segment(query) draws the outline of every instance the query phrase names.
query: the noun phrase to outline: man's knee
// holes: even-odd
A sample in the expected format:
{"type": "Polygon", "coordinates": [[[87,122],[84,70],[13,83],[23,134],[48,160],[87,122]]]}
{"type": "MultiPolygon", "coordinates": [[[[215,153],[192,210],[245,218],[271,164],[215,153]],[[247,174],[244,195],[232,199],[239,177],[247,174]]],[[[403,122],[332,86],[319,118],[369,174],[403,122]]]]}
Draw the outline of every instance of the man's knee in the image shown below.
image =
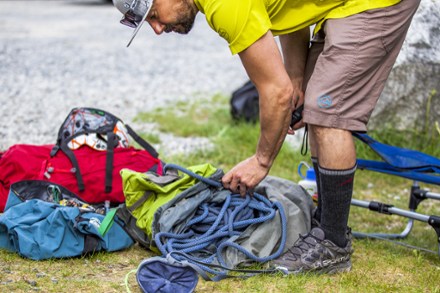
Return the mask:
{"type": "Polygon", "coordinates": [[[323,126],[315,125],[309,125],[310,135],[312,136],[316,143],[321,144],[335,143],[342,142],[347,140],[352,141],[352,136],[351,131],[343,129],[327,127],[323,126]]]}
{"type": "Polygon", "coordinates": [[[314,141],[315,147],[315,153],[319,160],[320,166],[328,168],[341,169],[352,167],[356,161],[356,156],[355,147],[352,135],[350,131],[342,129],[332,128],[315,125],[309,125],[311,141],[314,141]]]}

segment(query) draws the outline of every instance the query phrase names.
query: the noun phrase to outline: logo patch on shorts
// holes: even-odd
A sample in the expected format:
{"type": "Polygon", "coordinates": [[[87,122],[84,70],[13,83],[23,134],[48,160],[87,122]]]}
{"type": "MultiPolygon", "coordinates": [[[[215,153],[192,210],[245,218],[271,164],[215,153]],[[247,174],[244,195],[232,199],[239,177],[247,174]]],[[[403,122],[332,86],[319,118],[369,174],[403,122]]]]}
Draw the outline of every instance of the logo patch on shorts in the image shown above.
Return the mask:
{"type": "Polygon", "coordinates": [[[332,105],[332,98],[327,94],[318,97],[317,102],[318,107],[321,108],[327,109],[331,107],[332,105]]]}

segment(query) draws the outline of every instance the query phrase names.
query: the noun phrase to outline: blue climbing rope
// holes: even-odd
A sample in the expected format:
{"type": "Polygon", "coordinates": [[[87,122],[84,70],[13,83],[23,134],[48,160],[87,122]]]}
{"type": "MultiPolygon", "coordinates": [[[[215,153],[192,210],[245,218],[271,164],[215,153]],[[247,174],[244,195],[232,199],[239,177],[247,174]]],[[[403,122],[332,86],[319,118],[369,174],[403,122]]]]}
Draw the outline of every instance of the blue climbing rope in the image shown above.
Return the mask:
{"type": "MultiPolygon", "coordinates": [[[[272,202],[265,197],[257,193],[243,197],[239,194],[229,193],[223,203],[204,203],[200,205],[194,216],[186,225],[185,233],[158,232],[155,236],[155,241],[158,248],[164,256],[177,252],[176,259],[189,261],[197,265],[208,273],[219,275],[226,275],[226,271],[220,271],[212,267],[212,263],[216,257],[221,267],[228,267],[221,253],[230,246],[241,252],[250,259],[259,262],[264,262],[280,257],[286,242],[287,234],[287,219],[282,206],[279,202],[272,202]],[[280,244],[276,252],[266,257],[258,257],[240,245],[230,240],[233,236],[239,236],[245,229],[251,225],[263,223],[274,218],[278,209],[280,215],[282,231],[280,244]]],[[[209,185],[218,188],[223,187],[220,182],[201,176],[176,164],[165,164],[164,173],[168,168],[176,169],[209,185]]]]}
{"type": "Polygon", "coordinates": [[[212,186],[217,187],[221,187],[222,185],[220,182],[213,180],[209,178],[204,177],[193,172],[176,164],[168,163],[163,168],[163,173],[165,174],[168,169],[175,169],[180,171],[188,175],[212,186]]]}

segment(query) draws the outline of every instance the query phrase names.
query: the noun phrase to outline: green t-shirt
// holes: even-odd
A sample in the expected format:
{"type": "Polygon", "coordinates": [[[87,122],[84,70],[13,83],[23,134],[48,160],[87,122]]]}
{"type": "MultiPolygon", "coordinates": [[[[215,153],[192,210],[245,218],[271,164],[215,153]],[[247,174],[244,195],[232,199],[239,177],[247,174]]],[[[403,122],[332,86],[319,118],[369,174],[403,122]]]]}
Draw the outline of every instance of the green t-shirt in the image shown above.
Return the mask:
{"type": "Polygon", "coordinates": [[[195,3],[201,12],[205,14],[208,24],[214,30],[229,43],[230,50],[234,54],[241,52],[255,42],[269,30],[275,35],[280,35],[289,33],[316,24],[315,33],[319,30],[322,24],[326,19],[333,18],[341,18],[372,9],[385,7],[397,4],[401,0],[195,0],[195,3]]]}

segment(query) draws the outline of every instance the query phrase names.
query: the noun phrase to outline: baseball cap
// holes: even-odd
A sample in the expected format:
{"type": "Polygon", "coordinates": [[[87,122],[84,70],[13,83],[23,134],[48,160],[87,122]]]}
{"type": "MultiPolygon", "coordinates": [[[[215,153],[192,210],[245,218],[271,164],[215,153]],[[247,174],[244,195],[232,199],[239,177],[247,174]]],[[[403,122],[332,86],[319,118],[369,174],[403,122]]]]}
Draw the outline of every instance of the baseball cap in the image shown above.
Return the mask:
{"type": "Polygon", "coordinates": [[[127,45],[127,48],[131,44],[133,40],[144,23],[147,16],[153,4],[153,0],[113,0],[114,6],[123,14],[123,18],[121,19],[120,23],[135,29],[127,45]]]}

